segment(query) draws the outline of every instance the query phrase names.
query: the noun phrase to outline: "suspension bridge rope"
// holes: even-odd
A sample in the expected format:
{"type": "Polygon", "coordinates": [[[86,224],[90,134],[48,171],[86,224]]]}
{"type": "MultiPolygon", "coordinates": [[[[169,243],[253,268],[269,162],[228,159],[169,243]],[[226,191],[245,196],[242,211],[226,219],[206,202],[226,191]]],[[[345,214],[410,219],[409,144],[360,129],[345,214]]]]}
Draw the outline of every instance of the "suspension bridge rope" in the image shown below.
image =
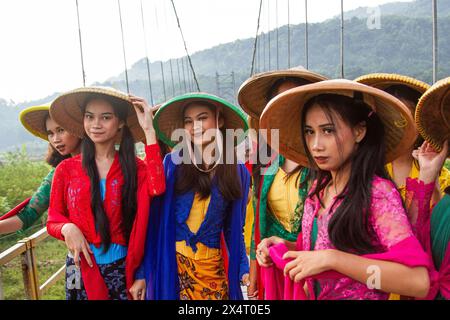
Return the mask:
{"type": "Polygon", "coordinates": [[[120,4],[120,0],[117,0],[118,6],[120,23],[122,39],[123,56],[124,60],[125,74],[127,91],[128,95],[130,93],[129,84],[127,67],[126,58],[125,45],[124,40],[124,36],[122,19],[121,8],[120,4]]]}
{"type": "Polygon", "coordinates": [[[153,93],[152,86],[151,76],[149,59],[148,56],[147,42],[146,31],[144,21],[144,17],[143,4],[142,0],[140,2],[141,13],[142,23],[143,32],[144,36],[144,43],[146,60],[147,72],[149,87],[150,97],[151,105],[154,105],[153,93]]]}
{"type": "Polygon", "coordinates": [[[262,0],[260,0],[259,12],[258,16],[256,33],[254,45],[252,61],[250,77],[251,76],[254,74],[254,69],[256,52],[258,41],[258,37],[260,22],[261,13],[262,5],[262,0]]]}
{"type": "Polygon", "coordinates": [[[305,0],[305,65],[306,69],[309,69],[309,44],[308,25],[308,4],[307,0],[305,0]]]}
{"type": "Polygon", "coordinates": [[[201,91],[200,88],[195,72],[188,49],[187,48],[186,42],[183,34],[179,19],[176,9],[175,5],[174,0],[171,0],[174,12],[177,22],[183,42],[190,68],[191,68],[192,74],[194,78],[195,83],[197,87],[197,91],[201,91]]]}
{"type": "Polygon", "coordinates": [[[276,48],[276,62],[277,70],[279,70],[279,30],[278,13],[278,9],[279,11],[278,4],[278,0],[276,0],[276,36],[276,43],[277,41],[276,48]]]}
{"type": "Polygon", "coordinates": [[[271,1],[267,0],[267,8],[268,20],[267,24],[268,28],[267,32],[268,34],[268,69],[270,72],[271,68],[271,44],[270,27],[270,2],[271,1]]]}
{"type": "Polygon", "coordinates": [[[290,25],[290,0],[287,1],[288,15],[287,31],[288,35],[288,68],[292,67],[291,66],[291,42],[290,25]]]}
{"type": "Polygon", "coordinates": [[[187,89],[186,78],[185,69],[184,62],[184,58],[181,58],[181,60],[183,80],[184,91],[186,92],[188,91],[187,89]]]}
{"type": "Polygon", "coordinates": [[[85,88],[86,84],[86,77],[84,65],[84,61],[82,43],[81,29],[80,22],[79,7],[78,0],[76,0],[76,5],[77,17],[78,25],[79,43],[81,59],[82,77],[83,81],[83,85],[85,88]]]}
{"type": "Polygon", "coordinates": [[[176,59],[177,71],[178,78],[179,90],[180,94],[182,91],[181,77],[180,72],[179,59],[176,59]]]}

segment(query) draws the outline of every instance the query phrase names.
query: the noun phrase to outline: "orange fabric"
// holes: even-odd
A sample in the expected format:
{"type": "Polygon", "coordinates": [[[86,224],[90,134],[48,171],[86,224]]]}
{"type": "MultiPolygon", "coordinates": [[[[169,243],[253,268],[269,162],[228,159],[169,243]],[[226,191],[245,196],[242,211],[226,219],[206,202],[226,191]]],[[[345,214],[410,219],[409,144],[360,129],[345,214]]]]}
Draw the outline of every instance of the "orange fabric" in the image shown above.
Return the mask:
{"type": "Polygon", "coordinates": [[[223,258],[219,255],[209,259],[199,260],[195,260],[177,253],[177,263],[180,288],[180,300],[228,300],[228,287],[227,278],[225,270],[223,258]]]}

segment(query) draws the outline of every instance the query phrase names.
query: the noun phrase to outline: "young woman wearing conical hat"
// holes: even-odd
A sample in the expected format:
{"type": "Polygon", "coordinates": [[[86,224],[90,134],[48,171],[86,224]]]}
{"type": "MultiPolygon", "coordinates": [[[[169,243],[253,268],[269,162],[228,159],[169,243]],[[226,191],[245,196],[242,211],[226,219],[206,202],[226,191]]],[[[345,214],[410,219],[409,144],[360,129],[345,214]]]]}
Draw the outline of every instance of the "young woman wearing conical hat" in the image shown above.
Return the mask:
{"type": "MultiPolygon", "coordinates": [[[[30,107],[25,109],[20,113],[19,118],[24,127],[31,133],[39,138],[49,142],[46,161],[52,168],[39,187],[33,195],[11,211],[2,216],[0,223],[0,233],[8,233],[28,229],[48,210],[50,197],[50,190],[56,166],[63,160],[79,154],[80,150],[80,139],[65,130],[50,117],[48,105],[30,107]]],[[[77,280],[70,271],[72,266],[70,252],[66,260],[66,299],[69,300],[79,292],[75,284],[77,280]]]]}
{"type": "Polygon", "coordinates": [[[164,160],[164,166],[167,189],[164,195],[153,200],[149,224],[151,228],[148,233],[144,263],[141,268],[146,277],[135,282],[135,287],[147,292],[146,299],[193,300],[239,300],[243,298],[240,283],[247,284],[249,269],[243,234],[243,229],[250,183],[250,176],[244,164],[236,162],[235,146],[243,139],[248,127],[244,114],[236,107],[221,98],[205,93],[190,93],[169,100],[157,112],[154,122],[158,137],[174,149],[164,160]],[[227,139],[226,133],[230,130],[236,133],[236,139],[227,139]]]}
{"type": "MultiPolygon", "coordinates": [[[[329,80],[292,89],[278,96],[269,103],[262,114],[260,124],[262,128],[279,130],[279,152],[292,160],[311,166],[315,172],[315,179],[305,203],[302,221],[302,232],[295,244],[279,238],[263,242],[257,248],[258,261],[267,269],[267,280],[275,296],[306,298],[303,289],[306,280],[307,292],[310,299],[387,299],[390,292],[419,297],[425,297],[429,288],[428,259],[413,233],[399,194],[393,183],[388,178],[384,165],[404,152],[410,142],[415,139],[413,120],[405,105],[396,98],[380,90],[348,80],[329,80]],[[275,281],[284,275],[275,271],[281,269],[286,273],[285,284],[291,280],[295,282],[280,292],[275,281]],[[279,117],[289,109],[291,117],[279,117]],[[270,263],[277,265],[276,270],[270,263]]],[[[273,143],[269,134],[269,144],[273,143]]]]}
{"type": "Polygon", "coordinates": [[[450,299],[450,203],[450,186],[445,191],[445,195],[434,207],[430,206],[433,191],[438,180],[439,174],[446,159],[450,154],[449,150],[450,130],[450,77],[437,82],[420,99],[416,112],[416,123],[420,133],[426,142],[414,154],[420,164],[421,169],[418,179],[408,179],[406,184],[407,192],[407,203],[410,207],[409,214],[418,238],[429,255],[434,267],[431,286],[427,299],[450,299]]]}
{"type": "MultiPolygon", "coordinates": [[[[251,261],[250,284],[248,292],[249,298],[253,299],[257,298],[264,299],[264,283],[256,261],[255,247],[264,239],[275,236],[294,242],[300,229],[303,202],[307,194],[307,182],[308,170],[297,163],[285,158],[281,155],[276,155],[275,159],[264,170],[260,164],[256,165],[253,171],[253,192],[255,200],[255,223],[250,254],[251,261]]],[[[294,69],[267,72],[255,75],[244,82],[238,93],[238,99],[242,107],[255,121],[259,121],[260,116],[264,108],[270,100],[279,94],[289,89],[327,79],[325,77],[305,69],[293,68],[294,69]]],[[[289,116],[288,113],[282,116],[289,116]]]]}
{"type": "Polygon", "coordinates": [[[136,271],[142,260],[151,198],[164,192],[165,186],[161,156],[153,127],[151,109],[143,99],[125,94],[114,89],[101,87],[84,87],[67,92],[59,96],[51,105],[50,113],[53,118],[71,133],[83,138],[80,155],[63,161],[57,168],[53,179],[47,225],[48,233],[54,237],[64,241],[74,257],[74,263],[81,268],[81,294],[78,298],[91,300],[102,299],[126,300],[131,297],[130,290],[136,276],[136,271]],[[146,161],[136,158],[134,142],[145,141],[146,161]],[[117,152],[115,146],[120,143],[117,152]]]}

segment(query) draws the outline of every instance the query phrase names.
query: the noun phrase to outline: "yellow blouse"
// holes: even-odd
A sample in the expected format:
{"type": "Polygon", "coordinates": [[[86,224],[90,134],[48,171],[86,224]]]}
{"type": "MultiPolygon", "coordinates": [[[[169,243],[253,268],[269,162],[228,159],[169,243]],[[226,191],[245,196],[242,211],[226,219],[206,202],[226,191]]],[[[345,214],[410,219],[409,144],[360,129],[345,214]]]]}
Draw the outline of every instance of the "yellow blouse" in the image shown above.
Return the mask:
{"type": "Polygon", "coordinates": [[[287,175],[282,168],[279,168],[276,174],[267,196],[267,201],[269,210],[285,229],[287,232],[292,232],[295,210],[299,200],[299,194],[297,180],[301,172],[298,172],[286,181],[286,177],[287,175]]]}
{"type": "MultiPolygon", "coordinates": [[[[186,223],[189,228],[191,232],[196,233],[199,229],[201,225],[205,218],[211,198],[210,196],[205,199],[201,199],[199,194],[196,193],[194,199],[191,210],[186,223]]],[[[194,252],[190,246],[186,245],[186,243],[183,239],[183,241],[176,241],[176,252],[195,260],[200,260],[209,259],[221,254],[220,249],[214,248],[210,248],[203,244],[199,242],[197,244],[197,252],[194,252]]]]}
{"type": "MultiPolygon", "coordinates": [[[[443,195],[444,195],[444,191],[449,185],[450,187],[450,171],[444,167],[441,171],[441,173],[439,179],[440,190],[442,194],[443,195]]],[[[417,167],[413,164],[409,174],[408,176],[412,179],[415,179],[419,177],[419,171],[417,167]]],[[[400,185],[402,186],[396,186],[399,191],[403,200],[405,200],[406,190],[406,186],[404,185],[400,185]]],[[[393,170],[392,163],[389,163],[386,165],[386,169],[391,177],[393,177],[393,170]]]]}
{"type": "Polygon", "coordinates": [[[255,212],[253,204],[253,193],[251,192],[250,191],[249,198],[246,209],[246,218],[244,228],[244,237],[246,248],[247,253],[248,255],[250,251],[251,241],[252,232],[255,216],[255,212]]]}

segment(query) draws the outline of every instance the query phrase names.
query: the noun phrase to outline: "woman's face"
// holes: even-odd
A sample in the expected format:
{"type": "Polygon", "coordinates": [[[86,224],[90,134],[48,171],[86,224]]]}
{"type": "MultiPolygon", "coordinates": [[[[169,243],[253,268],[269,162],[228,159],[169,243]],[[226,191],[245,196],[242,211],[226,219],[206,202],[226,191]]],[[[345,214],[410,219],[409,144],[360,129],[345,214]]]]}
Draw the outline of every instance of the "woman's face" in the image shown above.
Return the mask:
{"type": "Polygon", "coordinates": [[[48,117],[45,124],[49,141],[53,148],[57,150],[61,155],[65,156],[71,154],[76,153],[80,143],[80,139],[77,137],[71,134],[58,125],[54,120],[48,117]]]}
{"type": "Polygon", "coordinates": [[[101,144],[104,143],[108,143],[115,139],[120,129],[125,124],[116,115],[113,108],[110,103],[102,99],[96,99],[89,102],[86,106],[84,117],[84,128],[86,133],[93,142],[101,144]]]}
{"type": "MultiPolygon", "coordinates": [[[[216,113],[206,106],[199,104],[192,104],[185,109],[184,116],[184,127],[190,135],[192,141],[197,145],[203,145],[208,144],[212,141],[212,137],[216,132],[217,125],[216,122],[216,113]]],[[[219,118],[219,127],[223,126],[223,120],[219,118]]]]}
{"type": "Polygon", "coordinates": [[[307,112],[305,118],[305,131],[304,133],[307,147],[313,158],[316,164],[321,170],[333,172],[337,172],[348,160],[356,150],[359,142],[364,138],[366,130],[364,125],[359,125],[354,128],[352,128],[342,120],[341,116],[331,110],[332,118],[332,122],[320,105],[315,104],[307,112]]]}

